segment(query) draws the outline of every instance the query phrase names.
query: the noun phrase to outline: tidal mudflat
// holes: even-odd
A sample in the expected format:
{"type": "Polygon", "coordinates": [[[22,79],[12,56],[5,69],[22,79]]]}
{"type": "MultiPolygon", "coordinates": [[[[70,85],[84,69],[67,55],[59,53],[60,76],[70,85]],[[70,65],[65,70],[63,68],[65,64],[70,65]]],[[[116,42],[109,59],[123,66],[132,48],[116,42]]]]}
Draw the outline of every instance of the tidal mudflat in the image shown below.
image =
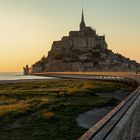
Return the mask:
{"type": "Polygon", "coordinates": [[[112,107],[119,103],[121,101],[115,96],[103,96],[104,93],[112,94],[117,94],[117,90],[125,90],[125,96],[132,92],[134,88],[124,84],[113,82],[94,81],[88,80],[63,80],[59,80],[37,81],[10,83],[0,84],[0,118],[1,122],[0,129],[0,140],[6,140],[10,138],[10,140],[35,140],[33,139],[42,140],[46,139],[49,140],[76,140],[88,129],[78,126],[76,119],[79,114],[92,110],[96,109],[96,111],[101,108],[112,107]]]}

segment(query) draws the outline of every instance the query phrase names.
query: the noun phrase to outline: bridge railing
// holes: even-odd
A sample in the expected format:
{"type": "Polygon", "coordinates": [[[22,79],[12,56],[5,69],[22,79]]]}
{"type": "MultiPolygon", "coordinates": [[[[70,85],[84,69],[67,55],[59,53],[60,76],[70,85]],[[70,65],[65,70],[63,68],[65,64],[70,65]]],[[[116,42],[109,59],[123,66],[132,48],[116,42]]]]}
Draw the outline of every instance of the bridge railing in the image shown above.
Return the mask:
{"type": "Polygon", "coordinates": [[[101,80],[110,81],[114,81],[126,83],[131,85],[138,86],[139,84],[137,80],[129,78],[122,77],[116,76],[102,75],[85,75],[79,74],[81,75],[77,74],[68,74],[64,75],[66,74],[60,75],[62,74],[56,75],[55,74],[53,75],[54,74],[48,76],[63,78],[67,78],[82,79],[88,79],[101,80]]]}
{"type": "MultiPolygon", "coordinates": [[[[140,88],[139,86],[136,90],[127,97],[117,106],[110,112],[104,117],[95,125],[90,129],[82,136],[78,139],[81,140],[92,140],[90,139],[97,140],[101,140],[105,139],[112,140],[117,140],[121,138],[123,140],[124,138],[124,132],[122,135],[122,131],[123,133],[125,128],[129,129],[126,126],[128,121],[131,117],[135,111],[134,108],[136,108],[138,102],[140,97],[140,88]],[[123,118],[124,122],[120,124],[120,122],[123,118]],[[119,124],[122,127],[118,127],[119,124]],[[130,112],[131,109],[131,113],[127,113],[130,112]],[[132,108],[133,105],[133,110],[132,108]]],[[[127,132],[126,130],[125,132],[127,132]]],[[[129,140],[128,138],[127,140],[129,140]]]]}

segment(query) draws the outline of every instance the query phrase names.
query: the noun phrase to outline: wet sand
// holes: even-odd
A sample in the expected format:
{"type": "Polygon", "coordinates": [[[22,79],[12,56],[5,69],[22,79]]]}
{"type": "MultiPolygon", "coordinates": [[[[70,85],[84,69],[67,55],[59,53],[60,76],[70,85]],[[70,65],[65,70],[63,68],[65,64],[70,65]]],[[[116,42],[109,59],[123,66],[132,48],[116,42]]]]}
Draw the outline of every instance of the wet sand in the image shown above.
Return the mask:
{"type": "Polygon", "coordinates": [[[92,110],[85,112],[81,114],[76,118],[76,123],[77,121],[78,126],[89,129],[94,125],[103,117],[113,109],[113,107],[108,107],[104,108],[95,108],[92,110]]]}
{"type": "MultiPolygon", "coordinates": [[[[94,125],[102,118],[114,108],[116,106],[112,106],[112,107],[99,108],[95,108],[92,110],[87,111],[82,113],[77,116],[76,121],[78,125],[78,126],[89,129],[90,128],[94,125]]],[[[120,90],[116,90],[112,92],[106,92],[96,93],[96,95],[103,97],[111,98],[115,98],[119,100],[120,103],[125,97],[127,97],[129,95],[129,91],[128,93],[127,89],[122,89],[120,90]]]]}

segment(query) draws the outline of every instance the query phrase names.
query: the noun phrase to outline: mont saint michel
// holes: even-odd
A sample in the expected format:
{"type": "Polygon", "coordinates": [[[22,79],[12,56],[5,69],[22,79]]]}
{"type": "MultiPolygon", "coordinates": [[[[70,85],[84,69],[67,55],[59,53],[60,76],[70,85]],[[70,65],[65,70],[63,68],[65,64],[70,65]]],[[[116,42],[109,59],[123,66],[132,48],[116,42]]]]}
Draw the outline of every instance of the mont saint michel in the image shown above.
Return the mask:
{"type": "MultiPolygon", "coordinates": [[[[108,50],[108,45],[105,38],[105,34],[101,36],[97,34],[96,30],[86,25],[84,18],[84,13],[82,9],[81,23],[80,21],[79,30],[77,31],[70,31],[68,36],[64,36],[58,41],[54,41],[52,44],[51,49],[48,53],[48,57],[42,57],[39,61],[32,65],[30,69],[30,73],[49,72],[62,72],[69,71],[67,72],[88,71],[94,71],[99,70],[110,71],[137,70],[140,66],[140,64],[133,60],[133,61],[128,58],[125,57],[120,54],[112,52],[109,48],[108,50]]],[[[29,69],[27,65],[25,68],[24,66],[24,73],[27,74],[29,69]]]]}
{"type": "Polygon", "coordinates": [[[0,26],[0,124],[0,140],[136,140],[140,139],[140,46],[140,29],[140,5],[140,0],[104,0],[0,0],[0,15],[1,19],[0,26]],[[82,5],[86,8],[86,12],[81,6],[82,5]]]}

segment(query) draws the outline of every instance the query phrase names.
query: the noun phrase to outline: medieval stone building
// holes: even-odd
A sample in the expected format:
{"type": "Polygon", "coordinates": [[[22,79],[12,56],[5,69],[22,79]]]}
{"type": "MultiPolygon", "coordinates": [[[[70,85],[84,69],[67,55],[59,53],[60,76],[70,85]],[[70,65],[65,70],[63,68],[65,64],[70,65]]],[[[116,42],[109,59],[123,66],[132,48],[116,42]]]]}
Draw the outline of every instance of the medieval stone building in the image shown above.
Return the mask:
{"type": "Polygon", "coordinates": [[[84,14],[82,10],[81,24],[80,22],[79,30],[77,31],[71,31],[69,32],[69,36],[65,36],[59,41],[54,41],[52,45],[51,49],[48,53],[48,55],[46,58],[44,57],[40,60],[31,66],[32,73],[43,72],[51,72],[72,71],[85,71],[104,70],[114,70],[131,69],[135,69],[140,66],[137,62],[133,61],[132,61],[128,58],[123,57],[122,55],[113,53],[112,51],[108,49],[108,46],[105,40],[105,36],[100,36],[95,32],[97,31],[93,29],[89,26],[86,26],[84,19],[84,14]]]}
{"type": "Polygon", "coordinates": [[[96,63],[97,63],[95,57],[97,51],[100,50],[106,50],[107,48],[107,44],[105,40],[105,36],[99,36],[97,35],[95,30],[88,26],[86,26],[84,19],[84,15],[82,11],[82,16],[81,20],[80,27],[79,31],[71,31],[69,32],[69,36],[65,36],[59,41],[54,41],[52,45],[52,47],[48,54],[48,56],[46,62],[46,66],[45,71],[89,71],[93,70],[96,63]]]}

